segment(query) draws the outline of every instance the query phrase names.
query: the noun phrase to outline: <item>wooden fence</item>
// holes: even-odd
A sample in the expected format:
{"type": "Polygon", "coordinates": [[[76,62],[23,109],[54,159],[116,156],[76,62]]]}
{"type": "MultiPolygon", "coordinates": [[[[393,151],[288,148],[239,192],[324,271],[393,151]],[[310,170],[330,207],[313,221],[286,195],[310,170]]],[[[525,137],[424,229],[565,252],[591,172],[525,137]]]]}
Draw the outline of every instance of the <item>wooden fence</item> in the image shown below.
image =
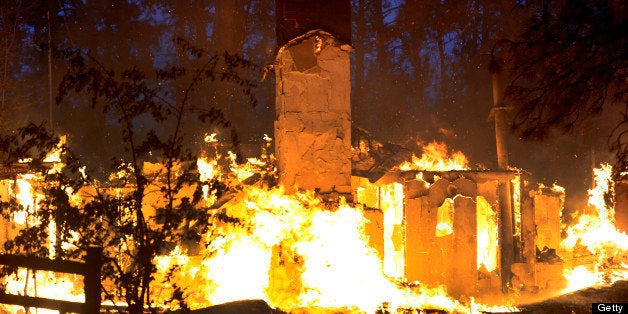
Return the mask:
{"type": "Polygon", "coordinates": [[[84,262],[80,262],[63,260],[55,260],[24,256],[4,254],[0,254],[0,265],[4,265],[16,267],[23,267],[28,269],[49,271],[82,275],[84,279],[84,285],[85,303],[73,302],[37,297],[8,294],[0,292],[0,303],[16,305],[34,308],[42,308],[56,310],[62,313],[82,313],[91,314],[100,312],[101,298],[100,280],[102,261],[102,248],[98,247],[89,247],[87,251],[86,257],[84,262]]]}

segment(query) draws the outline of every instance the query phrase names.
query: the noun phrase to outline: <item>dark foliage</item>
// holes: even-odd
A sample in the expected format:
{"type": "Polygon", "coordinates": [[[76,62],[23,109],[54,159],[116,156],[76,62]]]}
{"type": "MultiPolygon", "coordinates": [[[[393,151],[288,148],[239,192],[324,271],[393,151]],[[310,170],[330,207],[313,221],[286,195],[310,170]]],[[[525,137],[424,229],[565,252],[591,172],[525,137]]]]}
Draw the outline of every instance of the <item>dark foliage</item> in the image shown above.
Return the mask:
{"type": "MultiPolygon", "coordinates": [[[[103,285],[107,299],[127,301],[129,313],[141,313],[152,305],[151,290],[156,270],[154,256],[165,253],[176,243],[199,242],[201,234],[206,234],[210,225],[210,214],[203,201],[201,188],[206,185],[218,198],[231,187],[215,178],[202,183],[196,168],[197,157],[184,140],[186,135],[181,124],[194,118],[208,126],[217,125],[227,126],[228,122],[219,108],[206,108],[191,104],[192,95],[205,81],[222,80],[236,82],[251,102],[255,101],[252,90],[256,84],[237,75],[237,70],[244,68],[250,70],[256,67],[241,57],[227,54],[216,56],[192,45],[182,39],[176,39],[177,44],[191,57],[201,62],[198,68],[173,67],[153,71],[152,75],[133,67],[118,73],[109,69],[94,56],[79,50],[56,51],[56,55],[67,61],[68,69],[58,87],[57,103],[64,105],[67,99],[75,95],[87,95],[92,109],[104,112],[115,118],[122,131],[122,145],[126,154],[113,160],[110,180],[103,182],[92,179],[67,147],[61,146],[61,161],[67,166],[61,171],[50,171],[43,159],[59,140],[43,126],[31,124],[11,134],[0,137],[1,151],[5,163],[14,163],[25,158],[30,158],[29,171],[41,174],[42,185],[35,188],[43,196],[37,204],[38,211],[29,213],[39,222],[21,228],[17,236],[4,244],[7,252],[47,257],[48,253],[49,222],[55,221],[56,257],[73,259],[80,258],[88,246],[104,247],[103,285]],[[187,85],[172,97],[167,88],[183,80],[187,85]],[[219,69],[216,61],[224,58],[228,67],[219,69]],[[146,169],[146,163],[156,161],[157,166],[146,169]],[[61,249],[61,243],[72,243],[69,249],[61,249]],[[82,197],[80,203],[71,199],[79,193],[82,197]]],[[[10,219],[13,213],[25,209],[14,199],[0,201],[0,207],[5,218],[10,219]]],[[[177,287],[171,300],[180,300],[182,293],[177,287]]]]}
{"type": "Polygon", "coordinates": [[[575,125],[590,116],[600,114],[606,106],[623,116],[614,132],[609,136],[610,149],[616,153],[617,161],[615,175],[627,169],[628,155],[628,114],[628,87],[626,77],[628,61],[628,45],[624,31],[628,28],[626,4],[620,1],[602,0],[581,0],[575,1],[545,0],[532,2],[529,6],[535,10],[519,40],[501,40],[493,51],[493,58],[504,58],[506,68],[512,76],[512,83],[507,87],[506,96],[517,107],[513,126],[521,135],[523,139],[544,139],[552,128],[558,128],[568,132],[573,130],[575,125]]]}

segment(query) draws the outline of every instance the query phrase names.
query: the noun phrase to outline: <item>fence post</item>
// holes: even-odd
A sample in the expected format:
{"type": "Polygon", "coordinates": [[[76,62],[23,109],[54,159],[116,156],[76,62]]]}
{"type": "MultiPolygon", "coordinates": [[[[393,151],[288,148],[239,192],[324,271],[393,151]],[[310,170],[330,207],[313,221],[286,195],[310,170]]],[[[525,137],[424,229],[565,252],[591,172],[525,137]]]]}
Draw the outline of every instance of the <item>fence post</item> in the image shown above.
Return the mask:
{"type": "Polygon", "coordinates": [[[85,262],[87,267],[87,271],[84,277],[85,307],[85,313],[99,313],[101,304],[101,283],[100,279],[101,275],[102,257],[102,248],[98,247],[88,247],[85,262]]]}

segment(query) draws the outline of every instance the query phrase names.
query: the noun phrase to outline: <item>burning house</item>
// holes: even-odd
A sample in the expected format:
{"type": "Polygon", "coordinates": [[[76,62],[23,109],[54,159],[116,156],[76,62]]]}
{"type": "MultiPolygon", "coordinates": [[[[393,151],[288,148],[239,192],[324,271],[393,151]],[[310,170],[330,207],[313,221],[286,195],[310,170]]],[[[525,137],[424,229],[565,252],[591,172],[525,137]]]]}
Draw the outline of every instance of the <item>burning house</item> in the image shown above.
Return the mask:
{"type": "MultiPolygon", "coordinates": [[[[465,165],[435,169],[429,164],[408,163],[400,167],[382,159],[401,160],[409,155],[403,153],[367,161],[381,146],[366,138],[354,139],[355,150],[351,145],[350,86],[350,45],[321,29],[298,34],[297,25],[317,26],[343,34],[348,30],[349,24],[319,25],[313,22],[318,14],[342,18],[336,7],[325,15],[325,5],[307,10],[294,10],[289,7],[299,1],[279,1],[278,37],[281,41],[291,35],[299,35],[283,42],[275,62],[277,108],[275,124],[276,151],[280,184],[316,191],[321,195],[342,196],[364,206],[364,213],[368,220],[366,228],[370,243],[382,259],[385,275],[411,282],[417,281],[435,286],[446,285],[453,296],[474,296],[513,289],[535,291],[559,286],[562,262],[556,254],[560,243],[560,216],[564,194],[553,190],[532,188],[524,171],[509,168],[500,160],[503,171],[471,170],[465,165]],[[548,252],[553,252],[554,258],[538,259],[548,252]]],[[[500,155],[504,155],[505,147],[499,147],[500,155]]],[[[497,145],[505,145],[501,139],[497,145]]]]}
{"type": "MultiPolygon", "coordinates": [[[[625,255],[628,248],[594,248],[595,243],[582,243],[582,233],[565,236],[562,216],[565,191],[559,187],[538,186],[528,172],[508,166],[502,106],[497,87],[493,109],[497,138],[498,170],[470,169],[464,156],[439,143],[424,144],[420,158],[402,147],[378,142],[351,123],[351,101],[349,1],[277,1],[277,38],[280,46],[273,67],[276,78],[276,112],[274,124],[274,143],[279,186],[265,187],[251,172],[243,175],[238,188],[219,198],[204,187],[205,206],[212,221],[212,229],[195,243],[173,243],[174,249],[155,258],[156,279],[164,279],[165,285],[150,292],[156,305],[167,304],[176,288],[193,309],[239,300],[260,299],[275,307],[296,313],[306,313],[313,308],[324,308],[334,312],[373,312],[377,310],[434,308],[459,313],[479,312],[475,299],[501,305],[497,311],[514,310],[505,300],[514,295],[540,296],[558,292],[566,286],[565,270],[573,269],[585,259],[598,258],[610,269],[608,257],[618,252],[625,255]],[[586,245],[589,254],[575,254],[586,245]]],[[[155,184],[148,189],[141,210],[143,215],[154,218],[164,202],[158,194],[163,164],[145,164],[143,170],[155,184]]],[[[219,168],[214,161],[201,158],[196,162],[201,182],[215,178],[219,168]]],[[[612,226],[611,213],[599,209],[600,215],[583,222],[582,231],[612,226]]],[[[9,189],[11,182],[1,180],[5,199],[20,192],[9,189]]],[[[197,187],[189,185],[183,192],[193,195],[197,187]]],[[[617,246],[624,237],[611,240],[617,246]]],[[[24,193],[31,188],[24,184],[24,193]]]]}

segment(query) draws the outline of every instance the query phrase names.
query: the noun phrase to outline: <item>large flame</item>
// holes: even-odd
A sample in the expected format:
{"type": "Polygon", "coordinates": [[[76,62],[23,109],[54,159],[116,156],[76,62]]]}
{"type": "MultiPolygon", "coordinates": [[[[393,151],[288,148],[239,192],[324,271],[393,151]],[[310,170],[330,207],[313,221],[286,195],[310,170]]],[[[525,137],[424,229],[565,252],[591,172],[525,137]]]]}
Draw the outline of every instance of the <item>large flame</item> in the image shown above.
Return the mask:
{"type": "Polygon", "coordinates": [[[613,192],[612,167],[607,164],[602,164],[600,168],[594,168],[595,186],[589,190],[588,211],[579,213],[576,218],[575,223],[566,229],[566,236],[561,243],[561,248],[573,256],[573,268],[566,268],[564,274],[570,285],[562,292],[568,292],[591,286],[611,284],[616,281],[628,279],[628,266],[626,262],[628,255],[628,237],[625,232],[618,231],[615,226],[615,214],[613,205],[608,202],[613,192]],[[587,262],[583,264],[577,259],[583,250],[593,258],[583,259],[587,262]]]}
{"type": "Polygon", "coordinates": [[[423,151],[420,158],[413,155],[410,162],[406,161],[399,165],[399,169],[404,171],[411,170],[425,170],[438,171],[461,170],[469,169],[467,157],[462,152],[450,150],[445,143],[437,142],[432,142],[421,147],[423,151]]]}
{"type": "MultiPolygon", "coordinates": [[[[510,311],[512,307],[490,307],[477,303],[473,300],[463,303],[448,296],[446,286],[428,287],[422,284],[403,282],[404,265],[403,236],[403,187],[398,183],[382,186],[381,204],[387,225],[383,226],[385,238],[383,257],[371,246],[364,229],[367,222],[363,207],[350,205],[342,201],[337,204],[324,203],[313,191],[286,194],[283,187],[268,188],[261,185],[243,186],[234,197],[219,209],[213,209],[212,230],[203,236],[200,254],[188,255],[184,247],[179,245],[168,254],[156,257],[155,283],[158,288],[152,290],[154,306],[177,308],[180,304],[169,301],[174,289],[183,289],[185,302],[193,309],[226,302],[247,299],[263,299],[271,305],[290,312],[303,308],[336,308],[344,312],[374,312],[380,309],[400,310],[407,309],[442,309],[450,312],[473,313],[484,311],[510,311]]],[[[81,302],[83,298],[80,279],[45,274],[54,278],[36,282],[37,291],[31,291],[35,284],[11,279],[10,293],[23,294],[28,287],[28,294],[81,302]]],[[[244,165],[237,164],[233,155],[228,154],[228,167],[221,167],[216,159],[200,158],[197,163],[201,182],[217,179],[229,172],[240,182],[258,171],[265,165],[263,161],[251,159],[244,165]]],[[[495,214],[486,200],[479,198],[478,234],[480,247],[486,248],[487,254],[478,257],[478,267],[482,265],[491,272],[496,266],[495,238],[495,214]]],[[[414,167],[435,170],[467,169],[466,157],[454,153],[453,164],[441,163],[442,153],[448,154],[445,145],[433,143],[425,147],[423,159],[432,161],[430,167],[414,163],[414,167]]],[[[14,195],[28,210],[36,210],[37,194],[32,186],[40,179],[31,176],[29,180],[17,181],[14,195]]],[[[213,205],[215,201],[212,191],[206,189],[207,205],[213,205]]],[[[211,134],[207,139],[207,143],[216,143],[211,134]]],[[[124,177],[123,168],[114,178],[124,177]]],[[[448,213],[443,208],[443,224],[448,213]]],[[[56,239],[50,239],[53,248],[56,239]]],[[[81,194],[67,190],[71,194],[81,194]]]]}
{"type": "Polygon", "coordinates": [[[298,192],[287,196],[281,187],[270,189],[255,187],[246,187],[240,199],[227,208],[225,214],[242,222],[225,224],[206,236],[209,246],[203,255],[200,265],[186,261],[180,268],[180,282],[194,285],[187,300],[195,299],[195,307],[251,298],[264,299],[271,305],[287,310],[295,310],[301,308],[341,308],[348,312],[373,312],[385,302],[389,308],[435,308],[464,313],[473,311],[471,305],[464,305],[448,296],[444,287],[429,289],[422,286],[404,286],[385,274],[383,265],[377,253],[368,243],[368,239],[364,232],[366,220],[361,207],[353,207],[343,202],[338,205],[325,204],[311,192],[298,192]],[[202,294],[193,291],[203,290],[202,294]]]}
{"type": "MultiPolygon", "coordinates": [[[[177,308],[180,304],[168,301],[174,289],[184,289],[184,299],[192,309],[226,302],[247,299],[263,299],[271,305],[289,311],[316,308],[334,308],[344,312],[373,312],[384,309],[395,310],[432,308],[461,313],[516,310],[511,306],[491,307],[476,303],[473,299],[463,303],[448,296],[446,287],[428,287],[420,283],[403,282],[404,267],[403,226],[404,195],[401,184],[382,185],[378,201],[384,216],[384,257],[371,247],[365,229],[367,221],[364,209],[341,201],[337,204],[325,203],[313,192],[297,192],[287,195],[283,187],[266,188],[261,184],[240,187],[231,200],[218,209],[213,209],[212,230],[203,236],[200,253],[189,255],[181,244],[168,254],[156,257],[155,284],[160,288],[152,290],[155,306],[177,308]]],[[[561,244],[562,255],[571,255],[566,263],[564,275],[570,284],[563,292],[571,291],[587,286],[609,284],[615,281],[628,279],[628,236],[614,227],[614,209],[608,200],[612,193],[611,166],[605,165],[595,170],[596,184],[589,192],[589,209],[576,217],[575,223],[566,229],[566,236],[561,244]],[[590,257],[582,260],[583,251],[590,257]]],[[[81,281],[73,276],[20,270],[20,277],[5,278],[8,293],[34,295],[80,302],[84,300],[81,281]]],[[[477,197],[478,267],[490,272],[497,269],[497,215],[485,198],[477,197]]],[[[201,182],[220,179],[228,173],[239,183],[266,167],[265,161],[250,158],[246,164],[237,164],[234,154],[227,154],[227,166],[220,166],[216,159],[200,158],[197,163],[201,182]]],[[[24,209],[11,216],[15,225],[38,224],[37,220],[29,220],[37,210],[37,202],[44,196],[38,195],[36,187],[43,178],[34,174],[24,174],[7,184],[10,193],[24,209]]],[[[402,170],[416,169],[442,171],[468,169],[467,161],[460,152],[451,154],[444,144],[432,143],[424,147],[423,156],[400,166],[402,170]]],[[[439,208],[437,235],[446,235],[454,232],[451,222],[451,203],[447,201],[439,208]]],[[[54,257],[54,225],[50,225],[50,254],[54,257]]],[[[214,205],[215,197],[206,187],[206,206],[214,205]]],[[[214,144],[216,139],[210,135],[206,142],[214,144]]],[[[49,162],[57,162],[58,158],[50,157],[49,162]]],[[[81,193],[68,190],[74,197],[81,193]]],[[[517,181],[512,184],[519,190],[517,181]]]]}
{"type": "Polygon", "coordinates": [[[483,266],[489,273],[497,269],[498,245],[498,236],[499,230],[497,222],[497,215],[487,200],[483,196],[478,196],[477,199],[477,253],[477,265],[479,270],[483,266]]]}
{"type": "MultiPolygon", "coordinates": [[[[17,272],[3,279],[2,283],[6,285],[5,292],[13,294],[46,297],[60,300],[78,302],[84,302],[83,283],[80,275],[54,273],[49,271],[35,271],[23,268],[18,268],[17,272]]],[[[10,221],[3,222],[13,224],[18,228],[28,226],[35,226],[42,223],[35,215],[39,209],[38,204],[44,197],[37,189],[44,184],[43,174],[39,173],[23,173],[17,175],[14,180],[5,180],[6,184],[2,185],[8,187],[7,196],[16,200],[21,209],[14,211],[10,221]]],[[[44,157],[43,162],[50,165],[47,173],[56,173],[62,170],[64,165],[61,161],[62,149],[66,142],[66,136],[60,136],[59,143],[44,157]]],[[[51,220],[48,225],[48,249],[50,258],[55,258],[55,249],[57,242],[55,221],[51,220]]],[[[21,312],[21,307],[17,306],[1,305],[5,310],[12,312],[21,312]]],[[[70,187],[66,188],[72,202],[78,202],[77,196],[70,187]]],[[[57,313],[57,311],[38,309],[36,313],[57,313]]],[[[71,243],[62,243],[61,248],[67,248],[71,243]]],[[[31,160],[22,160],[19,162],[28,162],[31,160]]],[[[74,234],[76,240],[78,235],[74,234]]]]}

